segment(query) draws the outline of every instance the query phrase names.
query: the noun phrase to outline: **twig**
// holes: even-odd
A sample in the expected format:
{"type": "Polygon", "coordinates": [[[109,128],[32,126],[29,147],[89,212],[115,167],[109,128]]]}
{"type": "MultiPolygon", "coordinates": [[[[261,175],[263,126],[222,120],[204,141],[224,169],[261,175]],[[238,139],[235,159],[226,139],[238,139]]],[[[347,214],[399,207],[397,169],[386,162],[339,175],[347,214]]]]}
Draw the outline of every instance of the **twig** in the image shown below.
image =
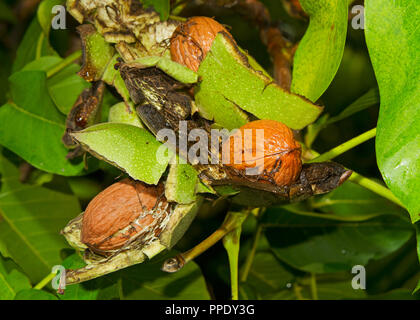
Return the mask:
{"type": "Polygon", "coordinates": [[[231,284],[231,290],[232,300],[239,300],[238,269],[239,258],[240,242],[240,237],[242,229],[241,227],[243,222],[247,217],[249,212],[233,212],[228,214],[234,215],[236,216],[235,220],[237,220],[237,227],[233,230],[224,236],[223,240],[223,244],[227,252],[229,261],[231,284]]]}
{"type": "Polygon", "coordinates": [[[376,135],[376,128],[374,128],[352,139],[347,141],[325,153],[307,162],[321,162],[330,160],[363,143],[375,137],[376,135]]]}
{"type": "MultiPolygon", "coordinates": [[[[238,224],[241,224],[243,220],[243,215],[238,215],[228,214],[225,220],[221,226],[207,238],[197,245],[191,249],[172,258],[168,259],[163,263],[162,270],[169,273],[173,273],[178,271],[183,268],[185,264],[194,259],[211,247],[224,237],[224,236],[232,231],[238,227],[238,224]]],[[[250,211],[246,210],[246,215],[248,215],[250,211]]]]}
{"type": "Polygon", "coordinates": [[[47,78],[49,78],[56,74],[82,56],[82,54],[81,50],[78,50],[67,57],[59,63],[51,68],[47,71],[47,78]]]}
{"type": "Polygon", "coordinates": [[[274,67],[274,78],[279,86],[286,90],[290,90],[292,76],[291,75],[291,68],[293,56],[295,49],[292,43],[286,40],[279,29],[275,27],[273,27],[270,15],[264,4],[257,0],[241,0],[236,7],[238,11],[257,26],[260,32],[260,37],[262,41],[267,47],[269,53],[272,58],[274,67]]]}
{"type": "MultiPolygon", "coordinates": [[[[380,184],[353,171],[352,175],[350,176],[349,180],[383,197],[393,202],[403,208],[406,209],[405,207],[397,197],[386,187],[380,184]]],[[[309,150],[307,154],[311,154],[309,161],[320,155],[319,153],[313,150],[309,150]]]]}
{"type": "Polygon", "coordinates": [[[311,273],[310,281],[310,285],[312,298],[314,300],[318,300],[318,296],[316,280],[316,275],[313,273],[311,273]]]}
{"type": "Polygon", "coordinates": [[[381,184],[376,182],[361,175],[355,172],[352,172],[354,173],[350,176],[349,181],[351,181],[367,189],[372,191],[377,194],[393,202],[403,208],[406,209],[405,207],[397,197],[386,187],[381,184]]]}
{"type": "Polygon", "coordinates": [[[251,250],[248,255],[243,267],[240,279],[241,282],[246,282],[255,256],[257,247],[258,247],[258,243],[262,233],[263,229],[263,225],[261,224],[260,224],[257,229],[256,233],[255,233],[251,250]]]}
{"type": "Polygon", "coordinates": [[[52,281],[57,274],[57,272],[54,272],[49,274],[36,285],[35,284],[34,289],[39,290],[43,289],[46,285],[52,281]]]}

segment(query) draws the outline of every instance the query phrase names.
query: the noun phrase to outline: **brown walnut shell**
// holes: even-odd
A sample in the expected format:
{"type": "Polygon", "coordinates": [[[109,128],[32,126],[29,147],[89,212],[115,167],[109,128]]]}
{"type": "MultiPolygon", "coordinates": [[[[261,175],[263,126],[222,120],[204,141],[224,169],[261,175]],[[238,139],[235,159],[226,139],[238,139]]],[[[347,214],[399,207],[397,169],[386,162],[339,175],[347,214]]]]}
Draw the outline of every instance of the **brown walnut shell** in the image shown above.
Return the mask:
{"type": "Polygon", "coordinates": [[[246,124],[228,138],[223,144],[222,162],[229,168],[231,168],[239,173],[246,175],[245,170],[259,166],[259,160],[263,159],[262,166],[259,175],[262,181],[266,180],[273,182],[279,186],[288,186],[298,179],[302,167],[301,156],[301,145],[296,141],[290,128],[280,122],[271,120],[257,120],[246,124]],[[263,139],[259,139],[258,129],[262,129],[263,139]],[[235,139],[240,142],[235,144],[235,139]]]}
{"type": "Polygon", "coordinates": [[[211,18],[199,16],[201,17],[193,17],[189,19],[184,23],[178,26],[174,32],[170,44],[170,51],[172,60],[186,66],[195,72],[197,71],[202,60],[203,60],[210,49],[213,42],[218,33],[222,31],[229,35],[229,32],[218,22],[211,18]]]}
{"type": "Polygon", "coordinates": [[[102,254],[119,249],[135,240],[146,243],[158,236],[163,229],[164,221],[167,221],[170,213],[169,205],[164,195],[164,185],[152,186],[139,182],[128,179],[125,179],[110,186],[97,195],[89,204],[86,209],[83,217],[81,237],[82,242],[88,246],[91,250],[97,253],[102,254]]]}

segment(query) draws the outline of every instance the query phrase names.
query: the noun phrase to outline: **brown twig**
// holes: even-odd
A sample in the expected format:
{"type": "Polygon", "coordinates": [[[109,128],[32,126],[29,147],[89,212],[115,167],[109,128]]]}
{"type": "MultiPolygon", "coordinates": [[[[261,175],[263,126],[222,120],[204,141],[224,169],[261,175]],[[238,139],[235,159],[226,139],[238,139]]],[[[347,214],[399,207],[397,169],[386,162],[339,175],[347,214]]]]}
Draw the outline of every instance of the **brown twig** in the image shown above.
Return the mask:
{"type": "Polygon", "coordinates": [[[289,15],[295,18],[301,19],[305,20],[308,19],[308,16],[302,8],[298,0],[282,0],[284,6],[289,15]]]}
{"type": "Polygon", "coordinates": [[[32,15],[38,5],[41,1],[42,0],[23,0],[18,2],[14,9],[15,12],[17,17],[18,17],[19,21],[24,20],[25,20],[31,15],[32,15]]]}
{"type": "Polygon", "coordinates": [[[23,183],[27,182],[31,174],[34,170],[35,168],[28,163],[27,162],[23,162],[19,167],[19,173],[20,173],[19,177],[19,181],[22,183],[23,183]]]}
{"type": "Polygon", "coordinates": [[[235,0],[227,1],[213,0],[207,2],[206,5],[215,6],[230,7],[243,16],[252,23],[259,29],[262,42],[266,45],[269,53],[272,58],[274,67],[273,74],[275,81],[283,88],[289,91],[291,83],[291,68],[293,56],[295,49],[292,43],[287,40],[279,29],[273,25],[269,12],[263,3],[257,0],[235,0]]]}
{"type": "Polygon", "coordinates": [[[267,47],[269,53],[273,60],[274,68],[273,75],[276,82],[283,88],[290,91],[290,89],[292,78],[291,71],[293,55],[295,50],[291,42],[287,41],[283,36],[281,32],[278,28],[270,27],[262,32],[262,36],[263,40],[267,47]]]}
{"type": "Polygon", "coordinates": [[[261,40],[267,47],[269,53],[272,58],[274,67],[273,74],[275,81],[283,88],[289,91],[291,84],[291,69],[294,49],[292,43],[287,40],[279,29],[273,26],[270,15],[264,4],[257,0],[243,0],[238,3],[238,7],[239,11],[259,28],[261,40]]]}
{"type": "Polygon", "coordinates": [[[229,233],[240,226],[244,220],[249,214],[252,211],[248,210],[243,211],[245,212],[229,212],[226,217],[222,225],[208,237],[204,240],[191,249],[183,253],[178,254],[174,257],[168,259],[164,262],[161,270],[169,273],[173,273],[178,271],[184,267],[186,263],[194,259],[222,239],[229,233]]]}

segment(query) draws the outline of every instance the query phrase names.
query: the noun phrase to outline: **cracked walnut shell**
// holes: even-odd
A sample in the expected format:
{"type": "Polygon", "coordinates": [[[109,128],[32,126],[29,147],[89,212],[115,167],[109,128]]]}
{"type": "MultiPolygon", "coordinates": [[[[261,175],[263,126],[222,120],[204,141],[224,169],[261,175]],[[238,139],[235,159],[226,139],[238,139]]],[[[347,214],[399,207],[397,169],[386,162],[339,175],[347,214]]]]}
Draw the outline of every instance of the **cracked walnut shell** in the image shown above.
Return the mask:
{"type": "Polygon", "coordinates": [[[170,51],[172,60],[186,66],[193,71],[197,72],[200,64],[210,49],[215,38],[219,32],[224,32],[230,36],[229,32],[219,23],[212,18],[204,17],[192,17],[182,24],[178,26],[174,32],[170,42],[170,51]]]}
{"type": "Polygon", "coordinates": [[[158,237],[168,222],[170,214],[170,206],[164,195],[164,187],[162,183],[157,186],[151,186],[129,179],[125,179],[110,186],[97,195],[89,204],[86,209],[83,217],[81,237],[82,242],[88,246],[94,252],[100,254],[107,254],[125,247],[132,244],[146,244],[158,237]]]}
{"type": "Polygon", "coordinates": [[[296,141],[290,128],[280,122],[272,120],[258,120],[247,123],[229,137],[223,144],[223,153],[222,160],[225,165],[241,175],[251,174],[255,176],[257,172],[262,181],[270,181],[279,186],[288,186],[295,182],[299,176],[302,167],[301,156],[301,145],[296,141]]]}

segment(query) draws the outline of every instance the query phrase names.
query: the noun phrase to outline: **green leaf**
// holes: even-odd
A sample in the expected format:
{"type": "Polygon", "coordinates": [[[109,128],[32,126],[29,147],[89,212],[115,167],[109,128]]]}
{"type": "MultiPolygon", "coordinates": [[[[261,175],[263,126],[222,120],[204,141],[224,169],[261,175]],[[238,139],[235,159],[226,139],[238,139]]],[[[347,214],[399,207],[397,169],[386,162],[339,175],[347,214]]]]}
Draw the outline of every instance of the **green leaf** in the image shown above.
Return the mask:
{"type": "MultiPolygon", "coordinates": [[[[80,67],[78,64],[71,64],[49,79],[47,81],[48,92],[59,111],[65,115],[70,111],[82,91],[90,86],[90,84],[82,78],[76,74],[80,67]]],[[[63,61],[63,59],[57,56],[44,56],[27,64],[21,71],[44,71],[46,72],[56,65],[63,61]]]]}
{"type": "MultiPolygon", "coordinates": [[[[279,260],[270,252],[259,252],[256,255],[246,283],[251,286],[259,299],[282,300],[295,300],[301,298],[308,299],[312,299],[311,286],[308,277],[304,278],[298,277],[299,272],[296,272],[279,260]],[[295,295],[299,291],[299,296],[295,295]]],[[[351,283],[351,278],[344,280],[343,277],[348,278],[348,275],[326,274],[324,280],[317,276],[316,282],[316,288],[319,299],[337,300],[338,299],[361,299],[366,298],[366,294],[364,290],[354,290],[351,283]]]]}
{"type": "Polygon", "coordinates": [[[131,103],[126,104],[125,102],[120,102],[110,108],[108,116],[108,121],[110,122],[123,123],[133,125],[138,127],[143,128],[143,126],[137,114],[133,104],[131,103]]]}
{"type": "Polygon", "coordinates": [[[413,292],[413,294],[417,293],[420,289],[420,278],[416,287],[413,292]]]}
{"type": "Polygon", "coordinates": [[[366,39],[370,55],[379,87],[381,103],[377,129],[376,148],[378,165],[384,180],[391,190],[407,208],[411,215],[413,223],[420,220],[420,178],[420,159],[418,155],[420,148],[420,54],[420,31],[418,25],[420,10],[420,2],[407,0],[393,1],[367,0],[365,13],[366,39]]]}
{"type": "Polygon", "coordinates": [[[30,62],[39,58],[42,56],[50,55],[58,55],[50,45],[48,39],[44,34],[41,26],[36,18],[34,18],[26,32],[24,37],[18,48],[12,70],[14,72],[20,71],[22,68],[30,62]]]}
{"type": "Polygon", "coordinates": [[[27,277],[23,273],[19,271],[18,267],[12,260],[3,258],[0,254],[0,300],[10,300],[14,298],[17,292],[26,289],[30,289],[31,285],[27,277]]]}
{"type": "Polygon", "coordinates": [[[274,83],[272,79],[264,75],[260,70],[246,62],[250,62],[231,41],[222,34],[218,34],[214,40],[210,51],[200,65],[198,74],[201,78],[195,97],[200,112],[205,118],[214,119],[216,123],[228,129],[238,128],[248,121],[248,117],[241,109],[253,114],[260,119],[268,119],[280,121],[294,129],[302,129],[316,119],[323,109],[298,96],[287,92],[274,83]]]}
{"type": "Polygon", "coordinates": [[[172,60],[168,57],[162,56],[144,56],[146,57],[141,57],[132,62],[135,66],[137,64],[143,68],[152,67],[156,67],[160,69],[175,79],[185,84],[193,84],[198,81],[198,77],[197,73],[185,66],[172,60]]]}
{"type": "Polygon", "coordinates": [[[227,253],[229,262],[230,278],[231,294],[232,300],[238,300],[239,292],[238,286],[239,276],[238,278],[239,261],[240,239],[242,231],[242,225],[248,215],[243,212],[235,212],[231,211],[227,213],[225,220],[225,224],[229,220],[233,221],[235,228],[223,237],[223,245],[227,253]]]}
{"type": "Polygon", "coordinates": [[[67,182],[73,194],[79,198],[80,200],[89,201],[102,191],[103,191],[103,187],[100,183],[95,180],[91,179],[88,177],[72,177],[66,179],[67,182]]]}
{"type": "Polygon", "coordinates": [[[112,58],[108,63],[104,71],[102,76],[102,80],[108,84],[108,85],[113,86],[124,100],[127,103],[131,102],[130,101],[130,95],[128,90],[123,79],[122,78],[120,73],[118,69],[117,71],[114,66],[118,63],[118,59],[122,57],[118,54],[115,54],[112,58]]]}
{"type": "Polygon", "coordinates": [[[182,204],[188,204],[194,202],[196,199],[195,191],[198,179],[198,173],[191,165],[179,163],[179,159],[178,157],[176,163],[170,166],[169,174],[165,186],[165,195],[168,201],[173,201],[182,204]]]}
{"type": "Polygon", "coordinates": [[[84,62],[79,74],[89,81],[99,81],[103,76],[108,67],[114,67],[109,65],[116,57],[114,55],[115,51],[114,47],[107,42],[101,34],[97,31],[93,25],[87,24],[79,27],[78,30],[82,39],[83,57],[84,62]]]}
{"type": "MultiPolygon", "coordinates": [[[[355,299],[359,300],[367,297],[365,290],[357,290],[353,289],[351,283],[351,279],[346,281],[334,281],[317,283],[316,287],[317,291],[318,299],[323,300],[355,299]]],[[[270,296],[270,299],[277,300],[295,300],[299,297],[296,296],[296,291],[292,289],[284,290],[280,291],[270,296]]],[[[302,286],[298,285],[300,292],[301,298],[306,299],[312,299],[311,289],[309,284],[302,286]]]]}
{"type": "Polygon", "coordinates": [[[313,143],[316,139],[319,134],[325,127],[329,118],[329,114],[324,114],[315,122],[307,127],[307,129],[304,140],[307,148],[311,148],[311,147],[313,143]]]}
{"type": "Polygon", "coordinates": [[[347,107],[339,114],[337,116],[331,117],[327,114],[322,116],[314,123],[308,126],[307,132],[305,136],[305,144],[309,149],[312,144],[318,136],[319,132],[326,128],[329,125],[345,119],[359,112],[376,105],[379,104],[379,90],[376,88],[371,89],[347,107]]]}
{"type": "Polygon", "coordinates": [[[281,261],[279,261],[271,252],[257,252],[253,261],[246,283],[250,285],[261,299],[270,299],[274,293],[285,289],[293,283],[295,279],[295,275],[290,272],[281,261]]]}
{"type": "Polygon", "coordinates": [[[333,221],[321,218],[296,215],[290,212],[285,208],[271,208],[265,214],[263,223],[267,226],[266,235],[273,251],[279,259],[300,270],[317,273],[324,273],[350,270],[355,264],[366,265],[370,259],[379,259],[397,250],[413,236],[413,229],[410,223],[398,217],[389,215],[382,216],[362,222],[347,222],[333,221]]]}
{"type": "Polygon", "coordinates": [[[7,248],[4,242],[0,239],[0,255],[1,255],[6,258],[7,258],[11,257],[10,253],[7,250],[7,248]]]}
{"type": "MultiPolygon", "coordinates": [[[[319,281],[316,286],[318,297],[321,300],[327,300],[350,299],[356,299],[358,300],[366,298],[367,295],[365,290],[356,290],[352,287],[352,283],[351,279],[344,281],[331,281],[325,282],[319,281]]],[[[311,297],[310,286],[305,286],[303,293],[304,297],[311,297]]]]}
{"type": "Polygon", "coordinates": [[[417,248],[417,253],[419,261],[420,264],[420,223],[416,223],[415,225],[416,231],[417,248]]]}
{"type": "Polygon", "coordinates": [[[153,7],[155,11],[159,13],[161,21],[164,21],[168,19],[170,11],[170,1],[168,0],[141,0],[141,1],[146,8],[151,7],[153,7]]]}
{"type": "Polygon", "coordinates": [[[145,129],[126,124],[118,123],[106,123],[92,126],[82,131],[73,133],[73,137],[87,148],[91,153],[123,170],[134,179],[142,181],[149,184],[157,184],[168,164],[171,154],[170,150],[157,141],[153,135],[145,129]],[[159,151],[163,152],[160,156],[159,151]]]}
{"type": "Polygon", "coordinates": [[[44,71],[46,72],[51,68],[62,61],[62,60],[63,59],[58,56],[43,56],[38,59],[32,61],[27,64],[23,67],[21,71],[44,71]]]}
{"type": "Polygon", "coordinates": [[[216,193],[213,188],[204,184],[204,183],[200,181],[202,180],[198,180],[196,188],[196,193],[209,193],[214,194],[216,193]]]}
{"type": "Polygon", "coordinates": [[[45,0],[43,1],[42,1],[38,8],[37,15],[38,20],[46,36],[48,37],[50,32],[52,19],[53,17],[52,8],[57,5],[63,5],[65,1],[63,0],[45,0]]]}
{"type": "Polygon", "coordinates": [[[20,184],[19,179],[19,170],[7,160],[4,156],[0,155],[0,172],[2,176],[2,183],[0,191],[0,233],[4,244],[8,252],[15,262],[21,267],[34,283],[38,282],[51,272],[51,267],[61,263],[60,252],[63,248],[68,248],[64,239],[60,234],[60,230],[81,211],[80,206],[76,197],[34,185],[20,184]]]}
{"type": "Polygon", "coordinates": [[[67,115],[70,111],[79,96],[86,88],[90,87],[89,83],[75,73],[81,68],[77,64],[72,64],[64,69],[60,72],[51,78],[47,80],[48,89],[51,98],[61,113],[67,115]]]}
{"type": "Polygon", "coordinates": [[[332,117],[327,121],[326,125],[328,125],[340,121],[349,117],[356,113],[371,107],[380,103],[379,94],[379,90],[376,88],[371,89],[343,110],[339,115],[332,117]]]}
{"type": "Polygon", "coordinates": [[[101,110],[101,117],[100,122],[108,122],[109,120],[109,114],[111,107],[120,102],[120,99],[117,99],[111,91],[109,89],[111,88],[105,88],[104,95],[103,93],[103,98],[101,110]]]}
{"type": "Polygon", "coordinates": [[[15,300],[58,300],[58,298],[54,295],[45,291],[33,289],[28,289],[20,291],[16,294],[15,300]]]}
{"type": "Polygon", "coordinates": [[[420,296],[419,294],[415,294],[415,292],[411,292],[410,290],[402,288],[403,289],[396,289],[388,292],[370,296],[366,299],[379,300],[419,300],[420,296]]]}
{"type": "Polygon", "coordinates": [[[164,260],[177,254],[172,251],[165,255],[136,266],[120,271],[113,276],[121,277],[121,299],[138,300],[153,300],[157,299],[162,300],[172,299],[189,300],[206,300],[211,299],[207,290],[205,281],[198,266],[194,262],[190,262],[183,267],[180,271],[171,274],[162,272],[160,269],[164,260]]]}
{"type": "MultiPolygon", "coordinates": [[[[12,75],[10,79],[11,87],[11,93],[13,101],[8,103],[0,108],[0,121],[2,125],[0,128],[0,143],[4,146],[20,156],[35,167],[45,171],[62,175],[69,176],[85,174],[84,165],[81,159],[77,162],[71,162],[66,159],[68,151],[61,142],[61,138],[65,130],[64,122],[65,118],[55,107],[48,94],[46,83],[46,77],[45,72],[39,71],[22,71],[12,75]]],[[[91,160],[89,168],[91,170],[96,169],[91,160]]]]}
{"type": "Polygon", "coordinates": [[[303,10],[311,16],[309,26],[299,45],[294,57],[293,72],[293,79],[290,91],[303,96],[314,102],[324,93],[332,81],[339,67],[344,51],[347,30],[348,16],[348,6],[346,1],[338,0],[300,0],[303,10]]]}
{"type": "Polygon", "coordinates": [[[346,183],[329,193],[320,197],[315,198],[312,204],[312,208],[321,210],[322,212],[329,213],[344,217],[359,217],[362,219],[381,215],[390,214],[406,217],[406,211],[388,200],[354,183],[346,183]]]}

